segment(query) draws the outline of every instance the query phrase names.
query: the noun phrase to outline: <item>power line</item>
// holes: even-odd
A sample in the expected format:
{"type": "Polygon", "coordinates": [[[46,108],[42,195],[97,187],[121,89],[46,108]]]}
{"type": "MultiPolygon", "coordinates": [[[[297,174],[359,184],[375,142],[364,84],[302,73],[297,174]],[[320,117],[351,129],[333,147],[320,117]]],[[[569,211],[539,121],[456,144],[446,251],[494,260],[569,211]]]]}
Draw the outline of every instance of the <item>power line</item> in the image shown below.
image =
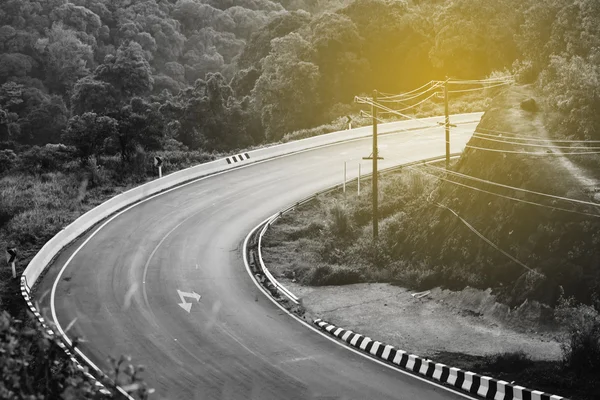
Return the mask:
{"type": "Polygon", "coordinates": [[[480,238],[495,249],[507,257],[511,260],[529,271],[539,275],[544,276],[544,275],[532,269],[508,253],[500,248],[495,244],[487,238],[453,210],[450,208],[438,202],[434,202],[436,205],[449,211],[457,217],[462,222],[473,232],[480,238]]]}
{"type": "Polygon", "coordinates": [[[428,123],[423,122],[420,120],[407,115],[383,105],[374,102],[370,99],[366,98],[361,98],[360,102],[364,104],[368,104],[381,109],[385,111],[388,111],[389,113],[398,115],[405,118],[417,121],[427,127],[434,127],[431,125],[426,124],[428,123]]]}
{"type": "Polygon", "coordinates": [[[408,95],[418,92],[422,90],[426,87],[435,83],[437,82],[432,80],[426,83],[420,87],[416,89],[406,92],[399,94],[393,94],[381,92],[378,93],[382,94],[385,97],[390,97],[408,95]]]}
{"type": "Polygon", "coordinates": [[[551,156],[574,155],[578,155],[576,154],[583,155],[600,154],[600,152],[561,152],[557,153],[549,152],[551,153],[545,152],[544,153],[534,152],[513,151],[507,150],[493,149],[480,147],[468,145],[464,147],[478,150],[494,152],[513,154],[519,154],[537,156],[551,156]]]}
{"type": "Polygon", "coordinates": [[[456,212],[450,208],[442,204],[437,202],[433,202],[430,197],[433,191],[428,198],[428,200],[436,205],[449,211],[465,224],[468,228],[489,245],[510,259],[514,262],[526,269],[532,272],[542,276],[544,275],[532,269],[511,255],[500,248],[481,233],[463,218],[456,212]]]}
{"type": "MultiPolygon", "coordinates": [[[[490,78],[475,80],[469,80],[451,79],[447,81],[450,84],[460,84],[464,85],[475,84],[480,84],[493,83],[501,81],[514,81],[514,76],[512,75],[508,75],[510,76],[504,76],[500,77],[490,78]]],[[[441,81],[434,81],[437,82],[443,82],[441,81]]]]}
{"type": "Polygon", "coordinates": [[[511,82],[503,82],[505,83],[493,84],[495,85],[486,86],[479,88],[466,89],[458,90],[453,90],[447,92],[451,93],[460,93],[477,91],[489,89],[506,85],[511,84],[513,83],[511,82]]]}
{"type": "Polygon", "coordinates": [[[429,168],[433,168],[444,172],[453,175],[491,185],[522,192],[532,194],[549,198],[571,202],[596,207],[600,207],[600,204],[590,202],[582,200],[574,199],[550,194],[541,192],[538,192],[526,189],[514,187],[483,179],[464,174],[454,171],[447,170],[427,164],[426,164],[429,168]]]}
{"type": "Polygon", "coordinates": [[[440,84],[435,84],[428,89],[408,97],[407,97],[403,94],[388,97],[380,98],[377,99],[381,102],[390,103],[406,102],[407,101],[413,100],[422,96],[436,89],[442,85],[440,84]]]}
{"type": "MultiPolygon", "coordinates": [[[[497,133],[501,135],[505,134],[513,136],[508,138],[510,139],[526,141],[547,141],[565,143],[600,143],[600,140],[579,140],[557,139],[545,139],[539,138],[532,136],[522,135],[518,135],[512,132],[501,131],[484,128],[476,128],[480,130],[497,133]]],[[[499,137],[499,135],[494,135],[481,132],[476,132],[476,134],[489,137],[499,137]]]]}
{"type": "Polygon", "coordinates": [[[362,110],[360,112],[361,117],[362,116],[364,116],[371,119],[375,119],[380,123],[384,123],[387,122],[378,118],[373,117],[372,115],[362,110]]]}
{"type": "Polygon", "coordinates": [[[437,95],[437,92],[432,94],[431,95],[424,99],[419,102],[399,110],[394,110],[400,112],[408,110],[416,107],[431,99],[433,97],[437,95]]]}
{"type": "Polygon", "coordinates": [[[581,146],[577,147],[571,146],[561,146],[549,144],[549,145],[538,144],[534,144],[515,142],[510,141],[501,139],[494,139],[487,137],[480,137],[476,131],[474,137],[478,139],[508,144],[535,147],[555,148],[560,149],[571,149],[594,150],[600,150],[600,147],[593,147],[581,146]]]}

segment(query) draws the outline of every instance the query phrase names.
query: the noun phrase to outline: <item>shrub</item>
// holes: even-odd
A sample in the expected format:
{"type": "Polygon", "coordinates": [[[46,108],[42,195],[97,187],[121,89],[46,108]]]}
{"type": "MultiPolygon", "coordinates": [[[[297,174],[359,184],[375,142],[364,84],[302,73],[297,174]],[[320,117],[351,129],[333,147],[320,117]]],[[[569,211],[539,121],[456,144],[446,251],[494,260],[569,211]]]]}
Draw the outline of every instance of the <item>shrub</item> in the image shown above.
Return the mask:
{"type": "Polygon", "coordinates": [[[568,327],[568,333],[562,345],[564,363],[567,368],[577,373],[590,374],[600,374],[600,313],[592,306],[581,304],[574,306],[574,301],[572,298],[566,300],[561,298],[556,313],[558,320],[568,327]]]}
{"type": "Polygon", "coordinates": [[[51,336],[45,333],[33,318],[29,317],[33,326],[24,326],[22,322],[15,319],[5,312],[0,312],[0,365],[2,369],[0,376],[0,398],[7,399],[42,398],[59,399],[100,399],[111,398],[100,393],[88,378],[71,363],[62,356],[62,350],[51,336]],[[52,375],[51,381],[45,378],[52,375]]]}
{"type": "Polygon", "coordinates": [[[63,165],[69,161],[75,158],[73,149],[63,145],[47,145],[43,147],[35,146],[20,154],[20,160],[18,168],[25,172],[32,173],[38,173],[58,171],[61,170],[63,165]]]}
{"type": "Polygon", "coordinates": [[[341,202],[337,201],[327,210],[327,229],[330,235],[339,239],[351,239],[354,235],[354,228],[348,207],[341,202]]]}
{"type": "Polygon", "coordinates": [[[529,367],[533,366],[534,362],[522,351],[515,352],[508,352],[495,355],[486,358],[486,367],[491,372],[519,372],[524,370],[529,367]]]}
{"type": "Polygon", "coordinates": [[[17,164],[18,158],[14,151],[9,149],[4,150],[0,150],[0,174],[1,174],[10,170],[17,164]]]}
{"type": "Polygon", "coordinates": [[[345,285],[359,283],[364,281],[364,278],[358,270],[346,267],[336,266],[338,265],[320,264],[310,269],[308,273],[302,278],[303,284],[306,284],[316,286],[341,285],[345,285]]]}
{"type": "Polygon", "coordinates": [[[319,126],[314,128],[304,129],[295,131],[287,134],[282,138],[282,142],[286,143],[286,142],[308,138],[346,129],[347,125],[343,124],[340,119],[338,122],[319,126]]]}
{"type": "Polygon", "coordinates": [[[311,222],[311,223],[307,225],[294,230],[290,232],[285,236],[287,236],[286,240],[295,241],[301,238],[315,239],[318,238],[321,232],[325,227],[320,223],[315,222],[311,222]]]}

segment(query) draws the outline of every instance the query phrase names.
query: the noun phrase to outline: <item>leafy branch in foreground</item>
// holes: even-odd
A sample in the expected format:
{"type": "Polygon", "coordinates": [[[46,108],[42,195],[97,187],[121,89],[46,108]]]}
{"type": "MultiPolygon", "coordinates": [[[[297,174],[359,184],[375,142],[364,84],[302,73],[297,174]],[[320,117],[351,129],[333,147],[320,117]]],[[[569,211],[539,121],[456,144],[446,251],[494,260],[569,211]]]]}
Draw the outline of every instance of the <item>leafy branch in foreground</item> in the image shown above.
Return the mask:
{"type": "Polygon", "coordinates": [[[89,379],[68,360],[54,338],[43,330],[38,322],[28,314],[28,321],[24,322],[16,319],[9,315],[6,311],[1,311],[0,316],[0,398],[7,399],[48,399],[52,398],[73,399],[107,399],[111,397],[100,392],[89,379]]]}
{"type": "MultiPolygon", "coordinates": [[[[0,314],[0,399],[63,399],[68,400],[83,399],[102,400],[114,398],[111,394],[103,394],[92,380],[70,360],[58,344],[58,340],[48,333],[32,315],[27,312],[27,321],[20,321],[3,310],[0,314]]],[[[121,356],[118,360],[108,357],[113,371],[108,375],[124,390],[132,395],[136,395],[142,400],[146,400],[154,390],[148,387],[140,375],[144,370],[143,366],[130,365],[131,357],[121,356]]],[[[81,340],[76,337],[73,341],[73,349],[81,340]]]]}

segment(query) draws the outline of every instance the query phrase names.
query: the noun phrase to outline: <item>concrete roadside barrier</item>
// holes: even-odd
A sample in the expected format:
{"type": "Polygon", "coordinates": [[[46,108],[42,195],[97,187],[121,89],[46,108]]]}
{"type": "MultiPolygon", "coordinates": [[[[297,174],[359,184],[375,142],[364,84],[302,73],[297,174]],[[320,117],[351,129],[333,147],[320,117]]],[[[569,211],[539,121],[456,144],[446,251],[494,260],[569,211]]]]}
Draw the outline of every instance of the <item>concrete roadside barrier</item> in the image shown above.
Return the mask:
{"type": "Polygon", "coordinates": [[[359,334],[336,326],[317,318],[313,323],[327,333],[344,341],[351,346],[382,360],[395,365],[400,368],[429,378],[485,399],[504,400],[568,400],[559,396],[547,394],[543,392],[529,389],[500,380],[434,362],[381,343],[359,334]]]}

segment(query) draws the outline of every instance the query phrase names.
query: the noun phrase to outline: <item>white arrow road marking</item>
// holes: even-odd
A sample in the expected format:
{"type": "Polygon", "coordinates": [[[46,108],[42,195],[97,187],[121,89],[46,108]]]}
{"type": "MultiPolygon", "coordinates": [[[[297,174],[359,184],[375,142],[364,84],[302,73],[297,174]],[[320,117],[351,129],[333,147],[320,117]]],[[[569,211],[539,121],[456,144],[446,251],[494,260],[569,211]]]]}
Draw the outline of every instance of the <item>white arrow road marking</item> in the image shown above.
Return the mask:
{"type": "Polygon", "coordinates": [[[414,297],[419,299],[426,296],[430,294],[430,291],[422,291],[424,292],[419,292],[411,294],[414,297]]]}
{"type": "Polygon", "coordinates": [[[200,295],[194,292],[190,293],[177,290],[178,294],[179,295],[182,302],[178,304],[181,307],[190,314],[192,303],[186,303],[185,298],[186,297],[194,298],[198,303],[202,295],[200,295]]]}

